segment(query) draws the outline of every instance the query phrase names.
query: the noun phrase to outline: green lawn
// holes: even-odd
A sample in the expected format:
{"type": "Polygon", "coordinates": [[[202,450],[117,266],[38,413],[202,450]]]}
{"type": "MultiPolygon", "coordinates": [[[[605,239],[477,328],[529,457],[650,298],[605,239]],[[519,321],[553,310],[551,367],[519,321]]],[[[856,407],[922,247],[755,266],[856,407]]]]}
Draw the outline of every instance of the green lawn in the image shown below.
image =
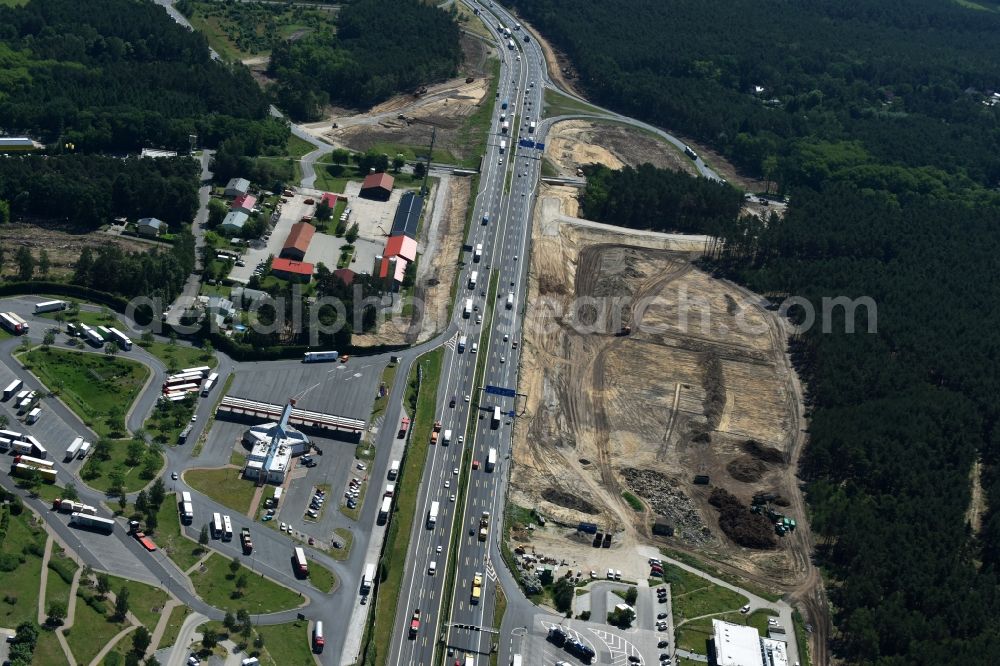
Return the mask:
{"type": "Polygon", "coordinates": [[[636,512],[641,512],[644,510],[644,506],[641,500],[632,493],[628,491],[622,491],[622,496],[632,509],[636,512]]]}
{"type": "Polygon", "coordinates": [[[109,459],[102,460],[94,452],[88,456],[80,472],[81,478],[92,488],[105,492],[114,486],[116,474],[121,474],[122,484],[127,493],[140,490],[159,474],[164,464],[163,454],[144,443],[144,453],[137,465],[130,465],[127,460],[130,440],[107,440],[109,459]]]}
{"type": "Polygon", "coordinates": [[[496,97],[500,68],[499,60],[491,58],[492,79],[486,96],[477,110],[466,117],[458,133],[458,142],[461,146],[466,157],[459,163],[469,168],[477,168],[485,151],[485,146],[488,136],[493,112],[497,102],[496,97]]]}
{"type": "Polygon", "coordinates": [[[289,135],[288,141],[286,147],[286,156],[296,159],[300,159],[305,155],[315,150],[315,146],[309,142],[294,135],[289,135]]]}
{"type": "Polygon", "coordinates": [[[179,370],[184,368],[206,366],[214,368],[217,364],[217,358],[213,352],[207,353],[200,348],[177,343],[173,345],[159,341],[147,342],[139,341],[138,344],[151,354],[159,359],[168,369],[179,370]]]}
{"type": "Polygon", "coordinates": [[[339,561],[348,559],[353,543],[353,532],[344,528],[335,528],[334,532],[340,539],[344,546],[338,550],[332,548],[327,551],[330,556],[339,561]]]}
{"type": "Polygon", "coordinates": [[[603,111],[584,102],[580,102],[562,93],[549,89],[544,90],[543,109],[543,115],[546,117],[551,117],[563,115],[587,113],[601,115],[607,115],[603,111]]]}
{"type": "Polygon", "coordinates": [[[11,515],[6,537],[0,545],[0,554],[21,561],[13,571],[0,571],[0,626],[13,627],[24,621],[37,619],[37,605],[42,558],[46,538],[43,529],[31,525],[32,515],[26,510],[19,515],[11,515]]]}
{"type": "Polygon", "coordinates": [[[737,612],[723,614],[691,621],[676,628],[677,646],[682,649],[699,654],[707,654],[706,642],[713,636],[712,620],[717,619],[736,624],[754,626],[763,636],[767,635],[768,618],[776,616],[775,612],[767,610],[759,610],[747,615],[737,612]]]}
{"type": "MultiPolygon", "coordinates": [[[[298,607],[303,600],[300,594],[262,577],[242,565],[234,578],[229,568],[230,560],[214,553],[200,569],[192,573],[191,579],[196,591],[202,599],[212,606],[235,613],[240,608],[245,608],[252,614],[269,613],[298,607]],[[232,598],[235,591],[235,580],[241,575],[245,575],[249,582],[241,598],[232,598]]],[[[289,568],[291,569],[291,549],[289,549],[289,568]]]]}
{"type": "Polygon", "coordinates": [[[664,563],[664,579],[671,584],[671,596],[674,619],[677,624],[684,619],[698,617],[703,615],[737,610],[749,601],[745,596],[719,586],[668,563],[664,563]]]}
{"type": "Polygon", "coordinates": [[[48,567],[49,569],[46,586],[46,610],[52,601],[62,601],[68,605],[72,578],[78,568],[74,561],[65,556],[60,547],[54,544],[48,567]]]}
{"type": "Polygon", "coordinates": [[[262,664],[270,664],[274,666],[313,666],[315,662],[311,650],[311,640],[308,630],[308,623],[302,619],[291,623],[263,626],[258,626],[257,631],[264,639],[264,652],[260,660],[262,664]]]}
{"type": "Polygon", "coordinates": [[[73,627],[64,632],[75,659],[80,663],[89,664],[93,659],[111,640],[117,633],[128,625],[112,621],[109,616],[113,609],[113,604],[108,600],[101,601],[96,596],[96,591],[81,585],[78,589],[73,627]],[[97,610],[94,606],[102,610],[97,610]]]}
{"type": "Polygon", "coordinates": [[[195,564],[201,556],[198,544],[182,535],[177,503],[179,496],[175,494],[167,494],[157,514],[157,528],[153,537],[158,547],[168,555],[181,570],[185,571],[195,564]]]}
{"type": "MultiPolygon", "coordinates": [[[[406,567],[409,538],[416,511],[417,494],[428,452],[430,435],[436,416],[435,412],[438,382],[441,372],[443,349],[437,349],[422,356],[413,367],[409,378],[406,399],[407,408],[413,413],[416,406],[408,449],[396,486],[397,498],[395,511],[388,528],[381,565],[386,571],[378,592],[373,637],[391,636],[403,572],[406,567]],[[421,389],[416,392],[416,373],[418,365],[423,367],[421,389]]],[[[367,653],[375,655],[375,663],[384,664],[389,651],[381,651],[381,645],[369,645],[367,653]]]]}
{"type": "Polygon", "coordinates": [[[660,550],[663,555],[682,562],[690,566],[748,591],[772,602],[776,602],[781,599],[782,595],[772,590],[766,589],[750,581],[741,578],[728,572],[719,569],[689,553],[669,548],[661,548],[660,550]]]}
{"type": "Polygon", "coordinates": [[[137,362],[117,357],[109,357],[102,354],[84,353],[52,348],[46,349],[36,348],[21,357],[26,365],[80,417],[82,421],[101,436],[120,436],[125,433],[124,416],[139,393],[150,373],[147,367],[137,362]]]}
{"type": "Polygon", "coordinates": [[[329,593],[333,588],[336,582],[334,574],[328,569],[311,561],[309,567],[309,579],[313,586],[324,593],[329,593]]]}
{"type": "Polygon", "coordinates": [[[116,594],[124,585],[129,591],[129,600],[130,610],[143,625],[152,633],[155,629],[160,617],[162,609],[168,598],[168,594],[162,589],[140,582],[114,576],[110,576],[112,589],[116,594]]]}
{"type": "Polygon", "coordinates": [[[242,514],[246,514],[249,510],[255,491],[255,485],[250,481],[240,478],[240,469],[229,467],[210,469],[194,469],[184,472],[184,480],[191,487],[242,514]]]}
{"type": "Polygon", "coordinates": [[[54,631],[43,628],[38,637],[38,641],[34,650],[32,663],[44,666],[63,666],[68,664],[57,637],[54,631]]]}
{"type": "Polygon", "coordinates": [[[171,646],[176,642],[179,632],[188,615],[192,612],[190,607],[183,605],[173,607],[158,648],[163,648],[171,646]]]}

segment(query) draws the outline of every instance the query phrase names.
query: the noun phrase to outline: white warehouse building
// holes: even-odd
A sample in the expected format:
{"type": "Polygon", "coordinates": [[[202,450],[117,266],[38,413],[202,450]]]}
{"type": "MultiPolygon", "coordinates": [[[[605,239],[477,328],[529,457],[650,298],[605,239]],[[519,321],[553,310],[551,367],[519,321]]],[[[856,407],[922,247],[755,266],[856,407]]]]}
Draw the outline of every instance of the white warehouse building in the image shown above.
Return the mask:
{"type": "Polygon", "coordinates": [[[243,442],[251,448],[244,471],[244,477],[260,482],[282,483],[289,468],[292,457],[305,453],[310,447],[310,441],[306,435],[287,424],[295,402],[290,401],[285,407],[279,422],[271,422],[253,426],[244,432],[243,442]]]}
{"type": "Polygon", "coordinates": [[[788,666],[787,646],[785,642],[761,637],[756,628],[713,619],[713,643],[709,661],[719,666],[788,666]]]}

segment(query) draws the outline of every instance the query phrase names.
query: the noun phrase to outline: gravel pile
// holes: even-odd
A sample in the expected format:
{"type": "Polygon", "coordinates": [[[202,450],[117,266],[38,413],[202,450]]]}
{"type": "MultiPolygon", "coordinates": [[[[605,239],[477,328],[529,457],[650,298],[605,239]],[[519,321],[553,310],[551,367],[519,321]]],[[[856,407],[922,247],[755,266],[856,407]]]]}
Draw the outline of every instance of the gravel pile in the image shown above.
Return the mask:
{"type": "Polygon", "coordinates": [[[715,538],[702,521],[692,501],[664,475],[656,471],[631,468],[625,468],[619,471],[629,489],[648,503],[655,513],[665,518],[674,526],[675,536],[693,545],[704,545],[714,542],[715,538]]]}

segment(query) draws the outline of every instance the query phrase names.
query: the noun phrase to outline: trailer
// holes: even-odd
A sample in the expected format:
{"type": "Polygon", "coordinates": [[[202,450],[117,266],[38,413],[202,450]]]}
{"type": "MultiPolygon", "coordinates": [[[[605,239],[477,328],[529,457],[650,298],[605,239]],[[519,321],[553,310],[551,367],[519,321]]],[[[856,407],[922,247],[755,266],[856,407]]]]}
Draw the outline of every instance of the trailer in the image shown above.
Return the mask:
{"type": "Polygon", "coordinates": [[[84,441],[80,448],[78,455],[78,459],[85,459],[90,450],[92,444],[88,441],[84,441]]]}
{"type": "Polygon", "coordinates": [[[191,524],[194,518],[193,505],[191,502],[184,502],[182,506],[182,521],[186,524],[191,524]]]}
{"type": "Polygon", "coordinates": [[[51,461],[27,455],[16,455],[13,460],[13,464],[24,464],[39,468],[43,468],[54,469],[55,465],[51,461]]]}
{"type": "Polygon", "coordinates": [[[392,481],[397,479],[399,473],[400,467],[400,460],[393,460],[387,475],[388,480],[392,481]]]}
{"type": "Polygon", "coordinates": [[[41,413],[41,409],[37,407],[31,410],[28,414],[26,418],[26,424],[33,424],[37,422],[40,417],[41,413]]]}
{"type": "Polygon", "coordinates": [[[213,515],[213,520],[211,526],[211,530],[213,538],[220,539],[222,535],[223,526],[222,525],[222,518],[220,513],[216,512],[213,515]]]}
{"type": "Polygon", "coordinates": [[[70,524],[77,527],[102,532],[109,534],[113,531],[115,525],[115,521],[110,519],[75,512],[70,515],[70,524]]]}
{"type": "Polygon", "coordinates": [[[157,551],[157,546],[142,530],[139,522],[134,520],[129,522],[129,532],[147,551],[152,552],[157,551]]]}
{"type": "Polygon", "coordinates": [[[24,383],[19,379],[15,379],[4,389],[2,398],[4,402],[9,399],[22,389],[24,383]]]}
{"type": "Polygon", "coordinates": [[[21,335],[27,333],[29,329],[28,323],[22,318],[15,313],[11,312],[0,312],[0,325],[14,335],[21,335]]]}
{"type": "Polygon", "coordinates": [[[495,447],[491,447],[489,450],[487,459],[486,464],[486,472],[492,472],[494,471],[497,459],[497,451],[495,447]]]}
{"type": "Polygon", "coordinates": [[[15,454],[20,454],[31,455],[33,451],[32,445],[28,442],[20,439],[11,441],[11,447],[15,454]]]}
{"type": "Polygon", "coordinates": [[[481,261],[483,250],[483,245],[484,244],[480,243],[475,246],[473,257],[473,262],[477,263],[481,261]]]}
{"type": "Polygon", "coordinates": [[[181,370],[182,373],[191,373],[195,372],[200,373],[202,378],[207,377],[211,370],[210,366],[198,366],[196,367],[186,368],[181,370]]]}
{"type": "Polygon", "coordinates": [[[84,442],[83,437],[76,437],[69,446],[65,454],[65,461],[71,461],[76,457],[84,442]]]}
{"type": "Polygon", "coordinates": [[[31,455],[43,459],[47,459],[47,450],[37,439],[30,435],[25,435],[24,438],[31,446],[31,455]]]}
{"type": "Polygon", "coordinates": [[[505,134],[509,133],[509,126],[510,128],[509,122],[505,121],[504,121],[501,126],[501,132],[505,134]]]}
{"type": "Polygon", "coordinates": [[[439,501],[433,501],[429,509],[426,523],[428,529],[433,529],[436,524],[439,512],[439,501]]]}
{"type": "Polygon", "coordinates": [[[533,133],[535,131],[536,127],[536,123],[535,121],[531,121],[528,129],[529,133],[533,133]]]}
{"type": "Polygon", "coordinates": [[[384,525],[388,520],[391,510],[392,497],[383,497],[380,507],[377,520],[377,524],[384,525]]]}
{"type": "Polygon", "coordinates": [[[0,437],[2,437],[12,441],[19,441],[23,439],[22,433],[14,431],[6,430],[0,430],[0,437]]]}
{"type": "Polygon", "coordinates": [[[117,343],[120,348],[125,351],[131,350],[133,345],[132,341],[124,333],[113,327],[107,328],[111,340],[117,343]]]}
{"type": "Polygon", "coordinates": [[[244,555],[252,554],[253,549],[253,543],[251,537],[250,529],[246,527],[241,529],[240,536],[241,544],[244,555]]]}
{"type": "Polygon", "coordinates": [[[20,463],[12,464],[11,473],[13,476],[26,477],[35,472],[45,481],[49,483],[55,483],[57,475],[57,471],[52,468],[41,468],[20,463]]]}
{"type": "Polygon", "coordinates": [[[512,309],[514,305],[514,293],[510,290],[507,295],[505,305],[506,309],[512,309]]]}
{"type": "Polygon", "coordinates": [[[501,140],[499,146],[499,150],[500,154],[504,154],[506,150],[507,144],[506,140],[501,140]]]}
{"type": "Polygon", "coordinates": [[[201,395],[204,397],[208,395],[214,387],[217,382],[219,377],[218,373],[211,373],[204,381],[201,387],[201,395]]]}
{"type": "Polygon", "coordinates": [[[457,350],[460,354],[465,351],[467,344],[467,335],[461,335],[458,340],[457,346],[457,350]]]}
{"type": "Polygon", "coordinates": [[[497,429],[500,427],[501,419],[501,411],[499,406],[495,406],[492,418],[491,425],[491,429],[497,429]]]}
{"type": "Polygon", "coordinates": [[[102,335],[96,330],[84,324],[81,324],[81,333],[83,338],[93,346],[102,346],[105,341],[102,335]]]}
{"type": "Polygon", "coordinates": [[[10,450],[12,442],[9,438],[0,437],[0,452],[6,452],[10,450]]]}
{"type": "Polygon", "coordinates": [[[233,536],[233,530],[230,516],[227,514],[223,516],[223,528],[222,541],[228,541],[232,540],[233,536]]]}
{"type": "Polygon", "coordinates": [[[465,301],[463,309],[463,318],[470,318],[473,310],[473,299],[468,297],[465,301]]]}
{"type": "Polygon", "coordinates": [[[320,351],[318,352],[305,352],[303,360],[304,363],[338,361],[339,356],[337,351],[320,351]]]}
{"type": "Polygon", "coordinates": [[[410,426],[410,419],[407,417],[403,417],[400,426],[399,430],[396,437],[401,439],[406,437],[410,426]]]}
{"type": "Polygon", "coordinates": [[[46,301],[35,304],[34,313],[36,315],[48,312],[59,311],[65,310],[68,306],[67,301],[57,300],[50,301],[46,301]]]}
{"type": "Polygon", "coordinates": [[[39,397],[36,391],[29,391],[27,395],[17,404],[17,413],[21,415],[26,413],[36,405],[39,397]]]}
{"type": "Polygon", "coordinates": [[[468,288],[473,289],[475,288],[478,280],[478,271],[473,270],[471,273],[468,282],[468,288]]]}
{"type": "Polygon", "coordinates": [[[294,548],[293,556],[296,574],[300,577],[306,577],[308,574],[308,563],[303,548],[299,547],[294,548]]]}
{"type": "Polygon", "coordinates": [[[373,584],[375,575],[376,567],[375,563],[367,563],[364,572],[361,583],[360,591],[362,595],[366,595],[371,591],[373,584]]]}
{"type": "Polygon", "coordinates": [[[452,429],[446,429],[443,434],[443,445],[446,446],[450,444],[452,436],[452,429]]]}

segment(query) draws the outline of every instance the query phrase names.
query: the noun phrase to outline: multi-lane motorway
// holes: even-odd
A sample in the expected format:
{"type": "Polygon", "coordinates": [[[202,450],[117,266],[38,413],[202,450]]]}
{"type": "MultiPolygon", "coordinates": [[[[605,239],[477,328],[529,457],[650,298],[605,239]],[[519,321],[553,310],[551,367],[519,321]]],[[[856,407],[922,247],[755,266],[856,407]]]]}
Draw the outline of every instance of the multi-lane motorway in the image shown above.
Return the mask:
{"type": "Polygon", "coordinates": [[[513,49],[498,29],[501,24],[512,30],[516,22],[499,8],[469,2],[484,13],[484,21],[497,41],[501,65],[497,99],[482,167],[480,185],[466,247],[473,249],[482,244],[482,259],[477,262],[469,250],[461,274],[454,313],[459,335],[468,337],[464,352],[457,343],[449,344],[439,392],[438,412],[445,428],[454,431],[451,444],[433,449],[424,473],[408,560],[408,569],[397,608],[396,629],[388,664],[431,664],[439,636],[456,653],[487,655],[495,639],[479,629],[491,627],[496,583],[494,566],[511,446],[511,417],[504,416],[496,429],[492,412],[498,405],[504,413],[514,410],[514,399],[483,392],[484,385],[515,389],[523,308],[529,217],[540,172],[541,154],[536,148],[518,148],[518,138],[535,138],[529,123],[539,121],[545,73],[541,51],[534,39],[524,42],[522,30],[512,32],[513,49]],[[468,477],[466,501],[460,506],[451,500],[460,479],[455,470],[468,477]],[[449,557],[455,561],[453,597],[441,598],[447,582],[449,557]],[[421,610],[421,628],[414,639],[409,636],[408,625],[415,609],[421,610]],[[485,583],[479,603],[472,601],[473,578],[478,572],[485,583]],[[433,501],[439,501],[440,513],[436,525],[429,529],[426,518],[433,501]],[[477,357],[485,355],[485,372],[482,385],[474,385],[477,357]],[[489,512],[489,539],[479,541],[479,525],[484,512],[489,512]],[[489,448],[497,448],[498,462],[493,472],[485,469],[489,448]],[[459,444],[457,437],[466,433],[470,419],[474,426],[469,441],[459,444]],[[467,319],[462,312],[467,298],[473,298],[474,310],[467,319]],[[465,397],[478,398],[479,410],[471,414],[465,397]],[[462,464],[465,448],[477,464],[462,464]],[[458,530],[456,551],[451,553],[452,530],[458,530]],[[496,280],[496,295],[491,299],[490,280],[496,280]],[[470,287],[472,272],[478,273],[475,287],[470,287]],[[436,574],[429,574],[431,561],[436,564],[436,574]],[[473,341],[481,347],[472,354],[473,341]]]}

